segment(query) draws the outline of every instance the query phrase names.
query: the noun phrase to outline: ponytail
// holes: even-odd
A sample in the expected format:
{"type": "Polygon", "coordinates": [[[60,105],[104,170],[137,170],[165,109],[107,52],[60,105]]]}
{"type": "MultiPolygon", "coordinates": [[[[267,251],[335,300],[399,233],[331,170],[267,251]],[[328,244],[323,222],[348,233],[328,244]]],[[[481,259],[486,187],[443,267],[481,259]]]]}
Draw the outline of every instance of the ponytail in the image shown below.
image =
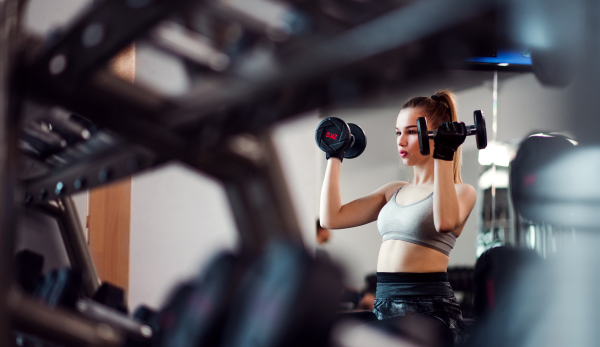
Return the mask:
{"type": "MultiPolygon", "coordinates": [[[[458,115],[456,102],[454,94],[448,90],[440,90],[430,97],[416,97],[411,99],[402,106],[402,109],[412,108],[421,110],[425,116],[430,129],[437,129],[442,123],[449,122],[458,122],[458,115]]],[[[461,173],[462,155],[462,145],[455,153],[453,161],[453,174],[455,183],[462,183],[461,173]]]]}

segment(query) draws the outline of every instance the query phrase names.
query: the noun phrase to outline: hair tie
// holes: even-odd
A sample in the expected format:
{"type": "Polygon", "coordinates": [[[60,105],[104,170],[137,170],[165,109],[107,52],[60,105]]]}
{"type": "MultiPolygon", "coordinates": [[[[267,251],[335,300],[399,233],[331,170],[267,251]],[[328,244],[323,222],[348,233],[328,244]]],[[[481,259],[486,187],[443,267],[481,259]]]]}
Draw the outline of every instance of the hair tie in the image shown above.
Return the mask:
{"type": "Polygon", "coordinates": [[[441,98],[435,95],[431,95],[431,99],[437,102],[442,100],[441,99],[441,98]]]}

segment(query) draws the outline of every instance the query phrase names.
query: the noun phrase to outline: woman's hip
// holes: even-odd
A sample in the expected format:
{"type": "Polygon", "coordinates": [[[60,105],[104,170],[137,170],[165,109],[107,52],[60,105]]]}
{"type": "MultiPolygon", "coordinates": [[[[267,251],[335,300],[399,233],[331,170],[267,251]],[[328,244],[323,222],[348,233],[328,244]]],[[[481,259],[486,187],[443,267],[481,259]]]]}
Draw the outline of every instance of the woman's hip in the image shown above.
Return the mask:
{"type": "Polygon", "coordinates": [[[464,332],[464,324],[460,307],[448,282],[446,273],[428,273],[424,274],[398,273],[378,273],[378,278],[375,303],[373,311],[379,320],[395,317],[422,314],[434,317],[442,322],[450,329],[457,340],[461,339],[464,332]]]}

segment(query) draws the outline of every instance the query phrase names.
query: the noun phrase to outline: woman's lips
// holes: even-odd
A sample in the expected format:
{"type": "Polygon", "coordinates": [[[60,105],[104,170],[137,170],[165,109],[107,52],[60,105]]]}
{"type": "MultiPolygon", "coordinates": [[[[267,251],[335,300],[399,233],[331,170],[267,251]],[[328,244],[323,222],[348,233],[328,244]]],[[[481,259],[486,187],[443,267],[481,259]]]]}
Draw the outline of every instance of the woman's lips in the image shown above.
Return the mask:
{"type": "Polygon", "coordinates": [[[409,153],[403,150],[402,150],[400,151],[399,152],[400,156],[403,158],[409,153]]]}

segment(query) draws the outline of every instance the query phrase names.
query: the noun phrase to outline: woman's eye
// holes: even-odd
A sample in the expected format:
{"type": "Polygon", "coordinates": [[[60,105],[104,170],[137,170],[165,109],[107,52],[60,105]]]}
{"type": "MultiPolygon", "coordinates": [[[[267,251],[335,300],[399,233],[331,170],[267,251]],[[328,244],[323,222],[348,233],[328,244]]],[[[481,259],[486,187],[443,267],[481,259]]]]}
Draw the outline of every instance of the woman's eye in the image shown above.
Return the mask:
{"type": "Polygon", "coordinates": [[[410,133],[408,134],[417,134],[417,132],[412,130],[408,132],[410,133]]]}
{"type": "Polygon", "coordinates": [[[396,132],[396,135],[399,136],[402,134],[400,132],[396,132]]]}

